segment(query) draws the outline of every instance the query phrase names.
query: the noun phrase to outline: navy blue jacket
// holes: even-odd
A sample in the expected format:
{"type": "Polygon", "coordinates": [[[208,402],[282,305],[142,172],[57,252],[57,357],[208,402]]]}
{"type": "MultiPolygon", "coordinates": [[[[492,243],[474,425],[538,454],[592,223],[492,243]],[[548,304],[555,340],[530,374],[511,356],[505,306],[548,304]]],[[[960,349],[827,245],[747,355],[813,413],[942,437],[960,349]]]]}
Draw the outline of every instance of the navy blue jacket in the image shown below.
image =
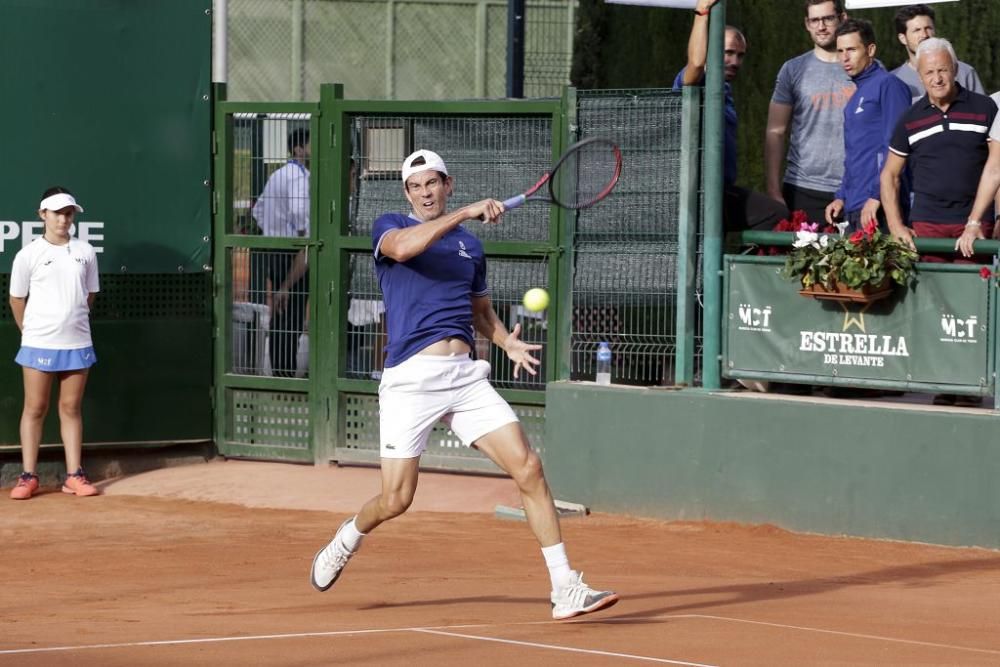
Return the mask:
{"type": "Polygon", "coordinates": [[[875,61],[854,79],[857,88],[844,109],[845,168],[842,183],[835,196],[844,201],[844,210],[847,214],[862,210],[868,199],[880,200],[880,173],[887,157],[888,147],[898,120],[911,106],[910,90],[904,82],[887,71],[879,62],[875,61]]]}

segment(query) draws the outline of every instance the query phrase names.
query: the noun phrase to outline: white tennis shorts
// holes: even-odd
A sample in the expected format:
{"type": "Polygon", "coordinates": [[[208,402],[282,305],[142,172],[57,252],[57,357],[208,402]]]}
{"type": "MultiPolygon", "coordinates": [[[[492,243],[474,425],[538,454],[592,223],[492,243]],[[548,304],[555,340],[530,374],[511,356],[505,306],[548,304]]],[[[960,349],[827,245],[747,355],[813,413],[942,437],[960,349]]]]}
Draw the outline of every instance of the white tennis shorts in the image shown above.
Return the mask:
{"type": "Polygon", "coordinates": [[[379,389],[380,421],[380,455],[386,458],[415,458],[424,451],[433,426],[441,419],[469,447],[480,438],[505,425],[518,421],[516,414],[488,381],[491,365],[483,360],[472,361],[468,354],[447,356],[415,355],[396,366],[384,370],[379,389]]]}

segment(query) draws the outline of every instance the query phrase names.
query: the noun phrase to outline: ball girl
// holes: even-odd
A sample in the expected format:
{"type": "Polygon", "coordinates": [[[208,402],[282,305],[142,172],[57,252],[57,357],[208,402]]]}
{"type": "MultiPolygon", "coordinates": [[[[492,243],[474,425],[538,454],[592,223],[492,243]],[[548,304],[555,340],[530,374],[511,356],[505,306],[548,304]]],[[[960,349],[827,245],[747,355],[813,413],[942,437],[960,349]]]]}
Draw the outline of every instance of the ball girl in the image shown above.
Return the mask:
{"type": "Polygon", "coordinates": [[[89,369],[96,361],[90,332],[89,313],[99,287],[97,257],[92,245],[69,236],[76,213],[84,211],[69,191],[61,187],[53,187],[44,192],[38,213],[44,224],[44,234],[15,254],[10,280],[10,303],[15,321],[22,334],[22,343],[14,361],[23,367],[24,403],[20,424],[23,471],[10,495],[14,499],[29,499],[38,489],[37,463],[44,419],[48,411],[52,386],[57,380],[59,388],[58,411],[68,473],[62,487],[63,492],[80,496],[93,496],[99,493],[87,478],[81,464],[83,431],[81,405],[89,369]]]}

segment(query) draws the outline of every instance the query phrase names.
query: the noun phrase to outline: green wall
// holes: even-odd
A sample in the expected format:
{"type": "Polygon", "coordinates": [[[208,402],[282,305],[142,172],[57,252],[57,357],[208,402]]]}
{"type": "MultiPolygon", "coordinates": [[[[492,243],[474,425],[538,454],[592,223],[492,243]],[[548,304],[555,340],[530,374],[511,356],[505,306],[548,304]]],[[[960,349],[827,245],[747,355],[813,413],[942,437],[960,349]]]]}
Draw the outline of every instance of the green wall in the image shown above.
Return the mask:
{"type": "MultiPolygon", "coordinates": [[[[12,362],[21,340],[7,304],[8,275],[13,257],[25,242],[42,232],[36,209],[43,190],[55,184],[72,189],[86,210],[77,216],[77,235],[98,248],[101,288],[92,317],[93,338],[99,360],[90,377],[84,401],[85,442],[133,443],[211,438],[212,326],[211,223],[211,0],[0,0],[0,88],[4,96],[0,109],[0,231],[0,387],[0,449],[18,448],[18,422],[23,398],[21,369],[12,362]]],[[[60,442],[54,400],[42,442],[60,442]]]]}
{"type": "Polygon", "coordinates": [[[790,530],[931,542],[1000,548],[1000,443],[997,439],[998,414],[987,411],[947,411],[825,400],[804,401],[746,395],[618,387],[604,388],[580,383],[550,383],[546,393],[545,472],[557,498],[587,504],[592,510],[680,520],[728,520],[752,523],[772,523],[790,530]]]}

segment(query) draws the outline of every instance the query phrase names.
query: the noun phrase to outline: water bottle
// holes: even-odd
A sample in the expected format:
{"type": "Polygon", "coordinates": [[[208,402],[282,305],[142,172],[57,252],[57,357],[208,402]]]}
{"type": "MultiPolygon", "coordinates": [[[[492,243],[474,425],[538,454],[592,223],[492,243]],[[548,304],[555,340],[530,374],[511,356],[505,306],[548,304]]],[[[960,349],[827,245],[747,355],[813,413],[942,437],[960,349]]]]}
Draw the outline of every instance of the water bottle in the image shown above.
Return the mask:
{"type": "Polygon", "coordinates": [[[596,383],[599,385],[611,385],[611,365],[612,353],[607,342],[600,342],[596,354],[596,383]]]}

